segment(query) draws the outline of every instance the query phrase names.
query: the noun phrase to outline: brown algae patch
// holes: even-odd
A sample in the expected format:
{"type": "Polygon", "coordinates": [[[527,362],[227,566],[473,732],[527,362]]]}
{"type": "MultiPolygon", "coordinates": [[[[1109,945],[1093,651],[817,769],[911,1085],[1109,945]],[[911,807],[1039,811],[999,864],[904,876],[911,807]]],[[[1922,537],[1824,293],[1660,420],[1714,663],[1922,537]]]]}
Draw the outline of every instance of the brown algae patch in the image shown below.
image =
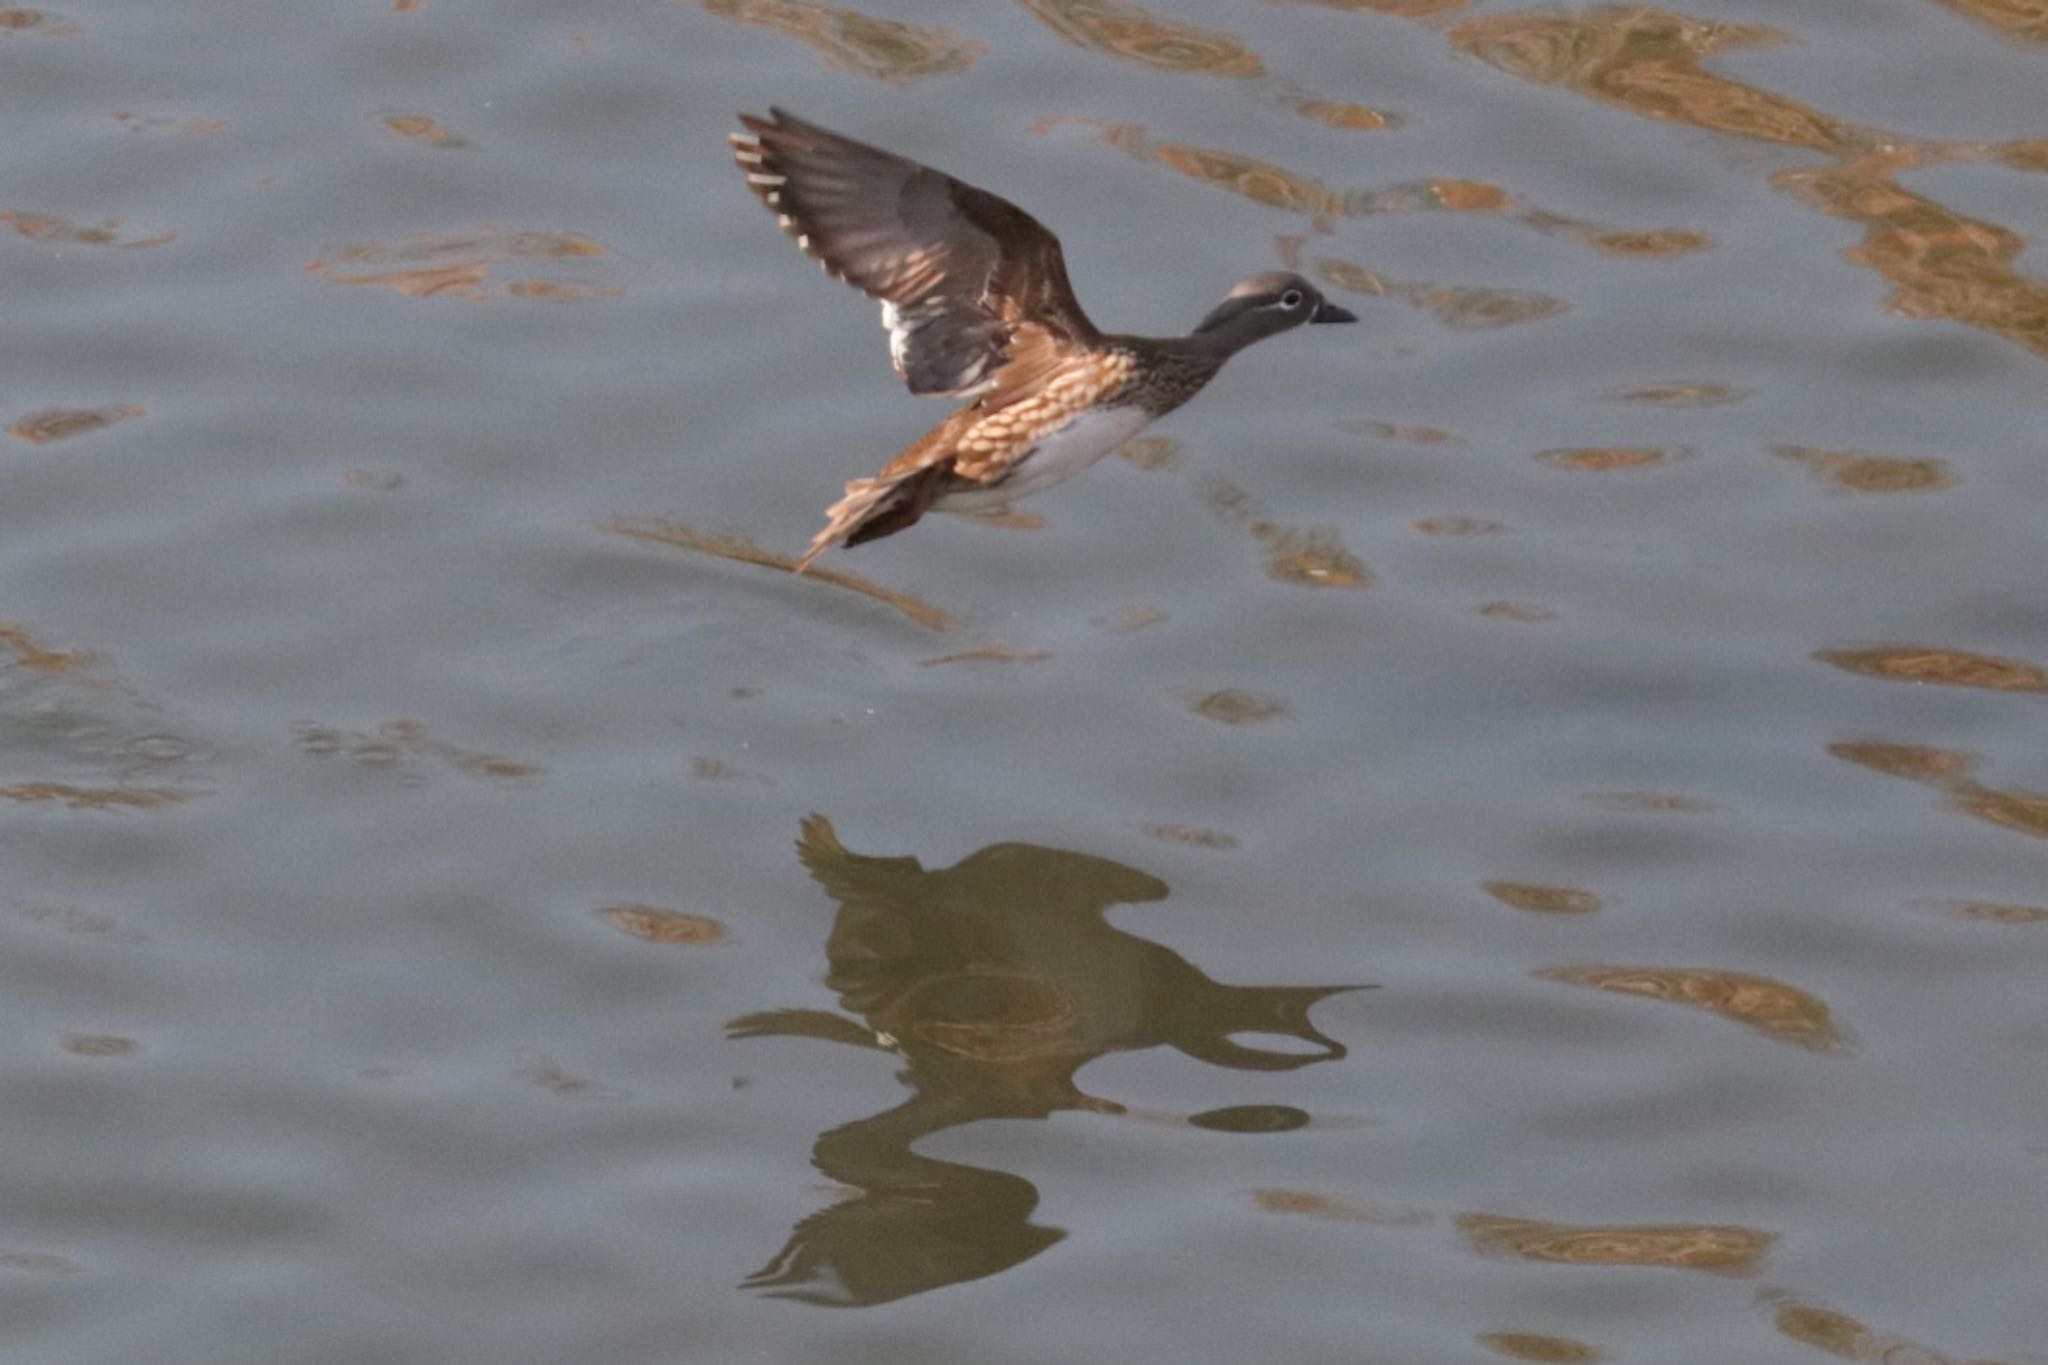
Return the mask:
{"type": "Polygon", "coordinates": [[[223,119],[197,116],[182,118],[170,115],[142,114],[130,111],[121,111],[108,116],[108,121],[130,132],[157,135],[203,136],[223,132],[227,126],[223,119]]]}
{"type": "MultiPolygon", "coordinates": [[[[1153,139],[1141,125],[1054,114],[1034,125],[1039,133],[1062,127],[1081,127],[1113,149],[1282,212],[1307,216],[1312,232],[1330,233],[1337,219],[1433,213],[1484,215],[1554,238],[1571,241],[1610,256],[1646,259],[1697,251],[1713,244],[1710,234],[1674,227],[1633,229],[1591,222],[1530,204],[1499,185],[1456,177],[1435,177],[1376,187],[1345,188],[1275,163],[1225,149],[1153,139]]],[[[1385,109],[1282,91],[1267,96],[1298,115],[1337,130],[1371,132],[1402,127],[1406,118],[1385,109]]],[[[1300,238],[1280,243],[1287,267],[1299,269],[1300,238]]],[[[1100,0],[1066,0],[1070,3],[1099,4],[1100,0]]]]}
{"type": "Polygon", "coordinates": [[[1943,792],[1950,806],[1964,814],[2034,838],[2048,838],[2048,794],[2019,790],[1990,788],[1972,777],[1980,761],[1971,754],[1925,746],[1900,745],[1878,741],[1842,741],[1828,745],[1829,754],[1888,775],[1922,783],[1943,792]]]}
{"type": "Polygon", "coordinates": [[[1457,1226],[1473,1250],[1482,1255],[1551,1264],[1675,1268],[1738,1276],[1753,1275],[1777,1238],[1773,1234],[1743,1226],[1675,1224],[1582,1226],[1470,1212],[1457,1218],[1457,1226]]]}
{"type": "Polygon", "coordinates": [[[1683,229],[1670,229],[1638,231],[1594,228],[1575,234],[1584,244],[1604,254],[1617,257],[1643,259],[1686,254],[1708,249],[1715,245],[1716,239],[1709,233],[1683,229]]]}
{"type": "Polygon", "coordinates": [[[1722,406],[1739,402],[1750,396],[1750,390],[1722,382],[1679,380],[1616,386],[1601,390],[1597,395],[1602,401],[1673,408],[1700,408],[1722,406]]]}
{"type": "Polygon", "coordinates": [[[31,781],[0,785],[0,798],[26,804],[58,803],[74,810],[104,811],[126,809],[161,809],[180,805],[190,799],[191,793],[175,788],[115,786],[109,787],[83,786],[66,782],[31,781]]]}
{"type": "Polygon", "coordinates": [[[1387,442],[1431,447],[1463,445],[1463,441],[1456,434],[1444,429],[1423,425],[1399,424],[1380,421],[1367,420],[1363,421],[1341,421],[1335,424],[1339,430],[1387,442]]]}
{"type": "Polygon", "coordinates": [[[1575,888],[1501,881],[1489,881],[1481,884],[1484,891],[1498,901],[1514,909],[1543,914],[1582,915],[1600,911],[1603,901],[1594,893],[1575,888]]]}
{"type": "MultiPolygon", "coordinates": [[[[794,572],[796,557],[770,551],[737,534],[703,532],[681,524],[657,519],[617,518],[600,525],[604,532],[707,554],[742,564],[794,572]]],[[[924,628],[941,633],[953,628],[955,621],[948,613],[910,594],[882,586],[870,580],[826,566],[813,566],[804,577],[862,595],[888,605],[924,628]]]]}
{"type": "Polygon", "coordinates": [[[1557,469],[1579,472],[1606,472],[1650,468],[1665,465],[1695,453],[1688,447],[1607,446],[1554,448],[1540,452],[1533,457],[1536,461],[1557,469]]]}
{"type": "Polygon", "coordinates": [[[451,132],[431,116],[416,114],[386,114],[376,118],[379,124],[393,134],[428,146],[447,149],[464,148],[471,145],[466,139],[451,132]]]}
{"type": "Polygon", "coordinates": [[[90,651],[51,648],[38,641],[25,627],[0,623],[0,646],[12,653],[14,664],[36,672],[51,674],[70,672],[88,668],[98,660],[90,651]]]}
{"type": "Polygon", "coordinates": [[[33,9],[12,8],[0,10],[0,34],[29,34],[48,37],[73,37],[82,31],[77,24],[60,16],[33,9]]]}
{"type": "Polygon", "coordinates": [[[347,731],[307,722],[293,727],[298,744],[303,751],[316,756],[345,755],[362,767],[397,767],[419,757],[436,758],[465,776],[515,783],[541,774],[541,767],[490,753],[465,749],[432,736],[420,721],[393,720],[380,725],[374,733],[347,731]]]}
{"type": "Polygon", "coordinates": [[[1813,1052],[1839,1054],[1852,1050],[1854,1040],[1834,1022],[1826,1004],[1806,991],[1769,978],[1720,969],[1622,966],[1583,964],[1540,969],[1532,974],[1539,979],[1683,1005],[1716,1014],[1775,1041],[1787,1043],[1813,1052]]]}
{"type": "Polygon", "coordinates": [[[1452,537],[1496,534],[1506,530],[1502,523],[1479,518],[1459,516],[1420,518],[1410,522],[1410,529],[1422,534],[1441,537],[1452,537]]]}
{"type": "Polygon", "coordinates": [[[2035,693],[2048,691],[2048,677],[2039,666],[2023,661],[1965,651],[1908,645],[1851,650],[1821,650],[1812,655],[1816,660],[1862,676],[1913,683],[2035,693]]]}
{"type": "Polygon", "coordinates": [[[637,904],[623,904],[600,909],[597,914],[621,932],[646,942],[661,944],[700,946],[722,945],[732,942],[732,936],[726,926],[715,918],[680,911],[637,904]]]}
{"type": "MultiPolygon", "coordinates": [[[[394,243],[355,243],[335,247],[306,266],[307,272],[333,282],[382,288],[410,298],[451,298],[479,302],[494,296],[493,279],[499,271],[568,265],[574,268],[607,255],[603,247],[575,233],[490,230],[480,232],[414,235],[394,243]]],[[[622,291],[569,280],[527,279],[504,285],[501,292],[508,297],[610,298],[622,291]]]]}
{"type": "Polygon", "coordinates": [[[1183,691],[1175,695],[1196,714],[1222,724],[1237,726],[1254,724],[1292,717],[1291,706],[1284,699],[1235,689],[1223,689],[1212,692],[1183,691]]]}
{"type": "Polygon", "coordinates": [[[705,12],[745,26],[760,28],[800,41],[814,50],[828,69],[860,75],[902,88],[928,77],[963,72],[988,50],[985,45],[944,28],[926,27],[873,17],[851,7],[818,3],[814,0],[703,0],[705,12]]]}
{"type": "Polygon", "coordinates": [[[920,666],[931,667],[967,662],[1022,663],[1043,662],[1053,657],[1049,651],[1034,649],[1020,649],[998,642],[992,642],[965,650],[924,658],[917,661],[920,666]]]}
{"type": "Polygon", "coordinates": [[[1283,104],[1301,116],[1329,128],[1345,131],[1385,131],[1403,126],[1405,120],[1398,114],[1364,105],[1295,95],[1281,96],[1283,104]]]}
{"type": "Polygon", "coordinates": [[[1172,469],[1180,463],[1181,443],[1171,438],[1151,436],[1134,438],[1117,447],[1116,455],[1141,470],[1160,471],[1172,469]]]}
{"type": "Polygon", "coordinates": [[[1564,299],[1538,292],[1494,287],[1447,286],[1420,282],[1401,286],[1400,296],[1408,303],[1433,317],[1440,325],[1453,330],[1466,331],[1495,329],[1560,316],[1571,307],[1564,299]]]}
{"type": "Polygon", "coordinates": [[[1787,1339],[1851,1361],[1874,1365],[1998,1365],[1992,1361],[1974,1360],[1966,1362],[1912,1340],[1878,1330],[1853,1317],[1792,1298],[1782,1291],[1770,1290],[1759,1296],[1773,1310],[1774,1326],[1787,1339]]]}
{"type": "Polygon", "coordinates": [[[1565,1337],[1515,1332],[1489,1332],[1479,1334],[1474,1338],[1478,1344],[1500,1355],[1513,1360],[1536,1362],[1540,1365],[1596,1365],[1607,1358],[1605,1353],[1585,1343],[1565,1337]]]}
{"type": "Polygon", "coordinates": [[[1244,528],[1264,547],[1266,574],[1275,581],[1297,586],[1357,589],[1370,587],[1374,579],[1366,565],[1346,546],[1335,527],[1297,526],[1275,521],[1264,504],[1231,481],[1212,477],[1197,482],[1197,492],[1221,520],[1244,528]]]}
{"type": "Polygon", "coordinates": [[[1371,297],[1393,297],[1427,314],[1444,327],[1460,331],[1489,330],[1550,318],[1567,312],[1570,306],[1566,301],[1547,294],[1498,287],[1445,285],[1427,281],[1397,281],[1350,261],[1324,257],[1316,262],[1317,273],[1332,286],[1371,297]]]}
{"type": "Polygon", "coordinates": [[[176,232],[167,232],[140,239],[124,239],[121,234],[121,220],[108,219],[97,225],[80,224],[62,215],[9,209],[0,211],[0,223],[33,241],[48,244],[144,248],[163,244],[175,238],[176,232]]]}
{"type": "Polygon", "coordinates": [[[1190,1115],[1185,1121],[1191,1126],[1209,1131],[1249,1134],[1265,1134],[1297,1131],[1310,1125],[1313,1120],[1308,1112],[1295,1106],[1279,1104],[1247,1104],[1224,1107],[1190,1115]]]}
{"type": "Polygon", "coordinates": [[[1281,1187],[1254,1188],[1248,1192],[1254,1203],[1261,1211],[1274,1214],[1389,1227],[1408,1227],[1427,1226],[1435,1220],[1427,1210],[1408,1208],[1387,1208],[1364,1204],[1343,1197],[1281,1187]]]}
{"type": "Polygon", "coordinates": [[[1553,609],[1537,604],[1499,600],[1495,600],[1481,605],[1477,610],[1479,615],[1489,618],[1531,624],[1550,622],[1559,619],[1559,613],[1553,609]]]}
{"type": "Polygon", "coordinates": [[[1907,494],[1940,491],[1954,486],[1960,481],[1943,460],[1929,457],[1910,457],[1858,451],[1834,451],[1796,445],[1777,445],[1770,453],[1805,465],[1834,492],[1857,494],[1907,494]]]}
{"type": "Polygon", "coordinates": [[[1156,70],[1232,78],[1253,78],[1266,74],[1262,59],[1233,34],[1157,15],[1128,0],[1018,0],[1026,10],[1069,43],[1156,70]]]}
{"type": "Polygon", "coordinates": [[[558,1098],[597,1103],[613,1103],[631,1099],[631,1092],[607,1086],[600,1082],[572,1074],[553,1061],[543,1056],[532,1056],[513,1073],[517,1078],[558,1098]]]}
{"type": "Polygon", "coordinates": [[[1155,839],[1184,846],[1216,850],[1225,850],[1237,848],[1240,842],[1237,837],[1221,831],[1204,827],[1167,823],[1146,825],[1144,833],[1155,839]]]}
{"type": "Polygon", "coordinates": [[[1115,633],[1128,633],[1164,623],[1168,618],[1167,613],[1158,609],[1146,607],[1129,607],[1108,615],[1089,618],[1091,624],[1115,633]]]}
{"type": "Polygon", "coordinates": [[[1587,803],[1611,811],[1635,814],[1707,814],[1718,809],[1715,804],[1704,799],[1675,793],[1648,791],[1589,792],[1580,798],[1587,803]]]}
{"type": "Polygon", "coordinates": [[[89,409],[55,408],[35,411],[17,419],[6,429],[11,437],[32,444],[46,444],[101,430],[116,423],[142,417],[145,410],[137,405],[121,404],[89,409]]]}
{"type": "Polygon", "coordinates": [[[1955,918],[1974,922],[2007,925],[2037,924],[2048,923],[2048,908],[2016,904],[1978,901],[1924,901],[1916,903],[1918,907],[1955,918]]]}
{"type": "Polygon", "coordinates": [[[68,1035],[61,1040],[60,1045],[66,1052],[85,1057],[104,1058],[132,1055],[140,1050],[141,1044],[135,1039],[114,1035],[68,1035]]]}
{"type": "Polygon", "coordinates": [[[736,767],[717,758],[698,754],[690,759],[690,774],[692,778],[705,781],[742,781],[762,785],[773,785],[772,779],[765,774],[736,767]]]}

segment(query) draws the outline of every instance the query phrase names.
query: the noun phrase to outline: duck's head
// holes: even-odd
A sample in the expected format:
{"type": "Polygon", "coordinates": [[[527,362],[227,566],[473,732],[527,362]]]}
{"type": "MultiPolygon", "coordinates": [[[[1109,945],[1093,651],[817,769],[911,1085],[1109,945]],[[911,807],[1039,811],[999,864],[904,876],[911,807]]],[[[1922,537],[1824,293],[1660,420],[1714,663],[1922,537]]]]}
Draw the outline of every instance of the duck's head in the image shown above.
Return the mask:
{"type": "Polygon", "coordinates": [[[1311,281],[1293,272],[1272,271],[1255,274],[1239,282],[1197,326],[1194,335],[1212,337],[1232,351],[1305,323],[1349,323],[1358,321],[1352,313],[1327,301],[1311,281]]]}

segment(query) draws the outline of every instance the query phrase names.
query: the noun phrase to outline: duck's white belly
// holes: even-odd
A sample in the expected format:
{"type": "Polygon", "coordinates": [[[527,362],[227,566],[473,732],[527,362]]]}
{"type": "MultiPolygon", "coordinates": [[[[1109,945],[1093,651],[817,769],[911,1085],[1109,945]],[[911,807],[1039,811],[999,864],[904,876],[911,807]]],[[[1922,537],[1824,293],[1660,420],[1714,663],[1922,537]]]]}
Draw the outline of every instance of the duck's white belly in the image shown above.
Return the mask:
{"type": "Polygon", "coordinates": [[[1139,405],[1085,411],[1039,442],[1035,450],[1016,465],[1011,475],[996,484],[946,493],[935,505],[938,510],[972,512],[1001,507],[1079,474],[1135,435],[1153,420],[1152,414],[1139,405]]]}

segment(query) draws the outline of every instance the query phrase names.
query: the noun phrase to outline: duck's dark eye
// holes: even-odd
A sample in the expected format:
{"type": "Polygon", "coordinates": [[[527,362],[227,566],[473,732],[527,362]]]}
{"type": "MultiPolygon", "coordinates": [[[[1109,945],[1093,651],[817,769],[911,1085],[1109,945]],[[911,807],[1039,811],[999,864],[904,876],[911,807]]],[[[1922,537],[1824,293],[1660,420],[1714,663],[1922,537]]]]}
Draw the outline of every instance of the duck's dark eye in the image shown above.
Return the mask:
{"type": "Polygon", "coordinates": [[[1298,290],[1287,290],[1278,301],[1283,309],[1293,310],[1301,306],[1304,301],[1304,294],[1298,290]]]}

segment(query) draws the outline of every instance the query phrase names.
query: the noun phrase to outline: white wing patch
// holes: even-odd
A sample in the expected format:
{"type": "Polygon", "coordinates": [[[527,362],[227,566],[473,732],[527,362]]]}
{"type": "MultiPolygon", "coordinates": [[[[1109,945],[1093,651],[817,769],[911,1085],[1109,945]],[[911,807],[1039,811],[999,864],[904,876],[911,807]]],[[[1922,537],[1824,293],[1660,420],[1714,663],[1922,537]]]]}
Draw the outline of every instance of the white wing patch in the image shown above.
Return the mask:
{"type": "Polygon", "coordinates": [[[893,302],[883,301],[881,305],[882,324],[889,334],[889,344],[892,363],[899,375],[903,375],[910,332],[904,324],[900,312],[893,302]]]}

